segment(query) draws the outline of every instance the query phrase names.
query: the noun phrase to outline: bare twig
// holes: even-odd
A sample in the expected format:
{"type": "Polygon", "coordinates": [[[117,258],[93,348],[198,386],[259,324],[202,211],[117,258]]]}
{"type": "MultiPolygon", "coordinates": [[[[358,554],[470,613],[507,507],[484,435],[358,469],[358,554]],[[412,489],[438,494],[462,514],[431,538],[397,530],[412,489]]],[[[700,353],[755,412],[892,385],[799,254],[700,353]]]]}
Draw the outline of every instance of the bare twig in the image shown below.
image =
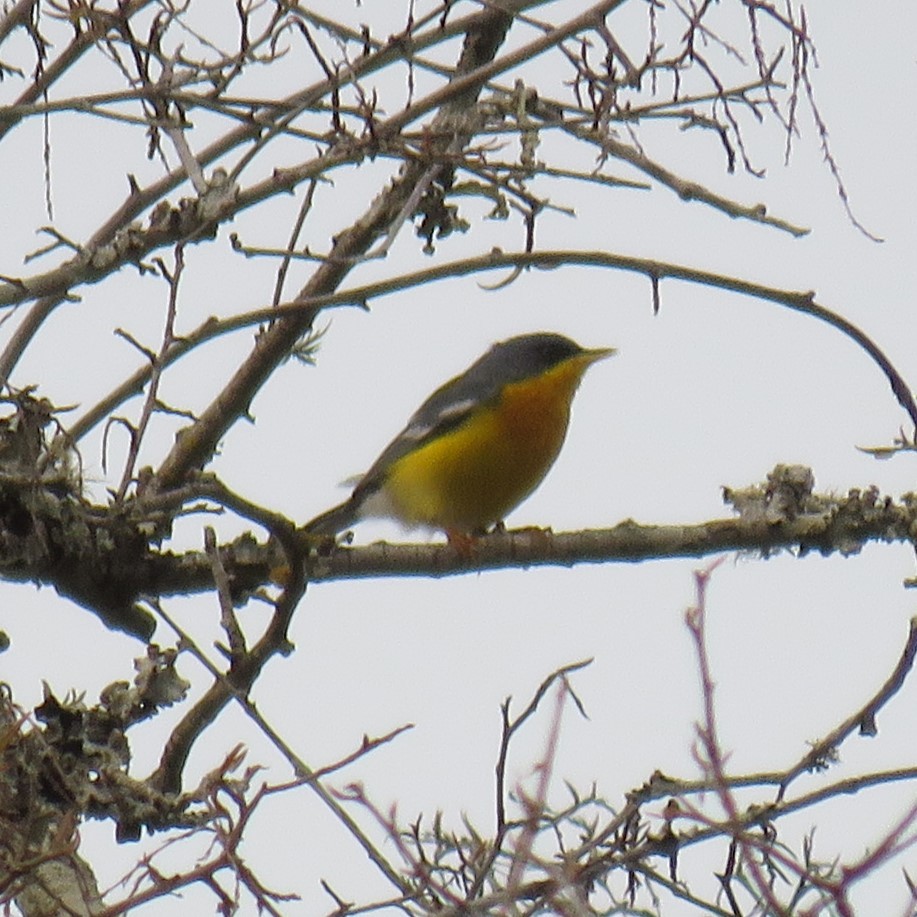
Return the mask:
{"type": "MultiPolygon", "coordinates": [[[[637,258],[599,251],[535,251],[531,252],[497,252],[452,262],[332,293],[304,296],[293,303],[265,307],[223,319],[210,318],[198,328],[176,340],[162,358],[164,365],[171,364],[205,342],[240,329],[255,326],[284,315],[292,318],[312,315],[321,309],[347,305],[363,307],[373,299],[444,279],[509,268],[530,268],[553,269],[565,265],[591,266],[640,273],[652,280],[654,311],[659,309],[659,283],[661,279],[672,279],[709,286],[768,301],[811,316],[832,326],[851,339],[866,352],[886,377],[895,396],[917,429],[917,407],[910,386],[878,345],[867,334],[836,311],[817,302],[814,292],[781,289],[714,272],[658,260],[637,258]]],[[[76,442],[107,417],[115,407],[142,390],[151,370],[145,365],[69,427],[69,436],[76,442]]]]}
{"type": "Polygon", "coordinates": [[[147,394],[136,429],[132,430],[128,455],[116,498],[119,502],[124,500],[133,477],[140,448],[157,403],[160,380],[166,366],[165,357],[175,343],[175,335],[174,330],[177,311],[179,285],[184,266],[184,252],[182,244],[175,247],[175,262],[172,271],[168,270],[164,263],[160,263],[160,271],[169,284],[169,295],[166,313],[166,319],[162,342],[158,353],[151,357],[149,368],[149,386],[147,394]]]}
{"type": "Polygon", "coordinates": [[[827,735],[812,745],[811,749],[794,765],[787,770],[781,783],[777,799],[781,802],[790,784],[801,774],[824,767],[831,759],[839,745],[850,735],[857,731],[860,735],[873,736],[877,734],[876,717],[879,711],[898,693],[912,669],[917,652],[917,617],[913,617],[909,624],[908,638],[897,665],[881,687],[860,709],[854,712],[827,735]]]}

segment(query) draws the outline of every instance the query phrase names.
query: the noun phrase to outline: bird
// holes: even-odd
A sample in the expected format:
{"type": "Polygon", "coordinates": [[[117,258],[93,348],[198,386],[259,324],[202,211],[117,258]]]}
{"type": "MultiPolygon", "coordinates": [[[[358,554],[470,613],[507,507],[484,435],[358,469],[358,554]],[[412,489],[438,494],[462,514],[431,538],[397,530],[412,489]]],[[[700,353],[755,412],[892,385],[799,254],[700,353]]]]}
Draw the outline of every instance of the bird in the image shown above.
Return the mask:
{"type": "Polygon", "coordinates": [[[336,536],[367,517],[393,518],[407,528],[420,527],[444,532],[449,542],[463,551],[492,526],[499,523],[539,486],[560,452],[568,427],[572,400],[588,367],[616,353],[614,347],[587,349],[558,333],[540,332],[517,336],[494,344],[466,370],[434,391],[355,485],[349,499],[308,521],[303,530],[309,535],[336,536]]]}

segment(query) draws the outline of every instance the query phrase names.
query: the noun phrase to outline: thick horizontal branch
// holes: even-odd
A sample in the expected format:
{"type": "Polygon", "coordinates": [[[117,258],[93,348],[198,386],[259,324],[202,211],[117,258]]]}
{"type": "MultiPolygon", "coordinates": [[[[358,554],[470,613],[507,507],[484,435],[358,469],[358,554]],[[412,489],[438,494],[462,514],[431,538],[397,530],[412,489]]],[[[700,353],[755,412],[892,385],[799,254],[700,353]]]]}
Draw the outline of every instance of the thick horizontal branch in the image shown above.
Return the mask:
{"type": "MultiPolygon", "coordinates": [[[[853,555],[869,542],[913,542],[917,527],[917,504],[907,496],[900,501],[880,497],[874,489],[852,490],[844,499],[814,494],[807,489],[812,473],[799,466],[778,466],[765,484],[726,494],[741,516],[690,525],[644,525],[628,519],[611,528],[559,533],[546,529],[499,531],[477,539],[468,555],[447,544],[394,544],[382,542],[360,547],[343,546],[302,533],[300,537],[311,583],[375,577],[421,576],[435,578],[487,570],[657,560],[666,558],[703,557],[727,551],[751,551],[766,556],[786,549],[801,555],[811,553],[853,555]]],[[[203,552],[150,556],[149,579],[137,587],[155,595],[182,594],[212,590],[211,562],[203,552]]],[[[221,548],[222,561],[238,593],[252,590],[276,574],[282,559],[271,545],[258,543],[249,535],[221,548]]]]}
{"type": "Polygon", "coordinates": [[[779,550],[854,555],[869,541],[913,542],[917,533],[917,497],[908,493],[898,501],[879,495],[877,489],[853,490],[844,498],[813,493],[813,472],[804,466],[776,466],[764,483],[740,490],[723,490],[739,517],[689,525],[643,525],[628,519],[609,529],[554,533],[549,529],[501,530],[474,540],[471,550],[462,552],[447,544],[378,544],[353,548],[295,530],[289,521],[231,494],[211,476],[204,476],[176,491],[144,494],[123,504],[89,506],[72,487],[77,483],[51,468],[45,480],[28,473],[0,475],[0,577],[13,581],[29,581],[53,587],[99,615],[106,624],[148,639],[153,623],[139,601],[214,590],[214,560],[205,552],[173,553],[158,547],[177,513],[218,505],[262,526],[277,537],[264,541],[248,533],[219,548],[219,562],[227,577],[224,592],[237,604],[267,585],[290,580],[288,555],[300,557],[310,582],[373,577],[408,576],[438,577],[488,570],[706,556],[737,549],[768,555],[779,550]]]}
{"type": "Polygon", "coordinates": [[[585,563],[631,562],[684,557],[700,558],[726,551],[755,551],[766,555],[782,549],[809,552],[855,554],[869,541],[908,541],[914,521],[913,512],[893,504],[855,519],[845,508],[838,516],[826,514],[773,523],[762,519],[720,519],[694,525],[643,525],[628,519],[611,528],[558,533],[542,528],[491,534],[476,541],[471,557],[462,556],[450,546],[379,543],[359,548],[337,548],[328,556],[315,561],[310,574],[312,582],[387,576],[417,576],[440,577],[492,569],[527,568],[537,566],[572,566],[585,563]]]}

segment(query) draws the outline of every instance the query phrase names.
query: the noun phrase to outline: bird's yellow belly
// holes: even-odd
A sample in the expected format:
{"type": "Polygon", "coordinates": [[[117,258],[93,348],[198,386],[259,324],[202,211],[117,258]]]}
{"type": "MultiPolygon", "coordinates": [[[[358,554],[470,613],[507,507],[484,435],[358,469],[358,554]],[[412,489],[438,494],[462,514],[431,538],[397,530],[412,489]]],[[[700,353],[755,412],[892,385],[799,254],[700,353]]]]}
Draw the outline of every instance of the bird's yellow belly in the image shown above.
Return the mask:
{"type": "Polygon", "coordinates": [[[475,533],[502,519],[537,487],[559,454],[569,421],[569,397],[558,397],[557,387],[575,386],[578,379],[559,374],[550,386],[543,379],[507,386],[497,410],[484,407],[472,413],[465,423],[399,459],[389,471],[384,488],[397,517],[407,524],[425,525],[450,532],[475,533]]]}

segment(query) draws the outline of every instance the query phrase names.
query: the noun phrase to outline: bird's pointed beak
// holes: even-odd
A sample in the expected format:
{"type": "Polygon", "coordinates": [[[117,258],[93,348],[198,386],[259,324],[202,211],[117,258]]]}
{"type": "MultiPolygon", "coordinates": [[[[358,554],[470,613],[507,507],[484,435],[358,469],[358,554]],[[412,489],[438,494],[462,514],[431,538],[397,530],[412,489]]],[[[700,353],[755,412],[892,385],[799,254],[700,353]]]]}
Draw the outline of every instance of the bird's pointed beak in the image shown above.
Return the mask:
{"type": "Polygon", "coordinates": [[[579,357],[585,362],[587,366],[599,361],[605,359],[614,355],[618,352],[616,348],[610,347],[604,348],[586,349],[579,357]]]}

